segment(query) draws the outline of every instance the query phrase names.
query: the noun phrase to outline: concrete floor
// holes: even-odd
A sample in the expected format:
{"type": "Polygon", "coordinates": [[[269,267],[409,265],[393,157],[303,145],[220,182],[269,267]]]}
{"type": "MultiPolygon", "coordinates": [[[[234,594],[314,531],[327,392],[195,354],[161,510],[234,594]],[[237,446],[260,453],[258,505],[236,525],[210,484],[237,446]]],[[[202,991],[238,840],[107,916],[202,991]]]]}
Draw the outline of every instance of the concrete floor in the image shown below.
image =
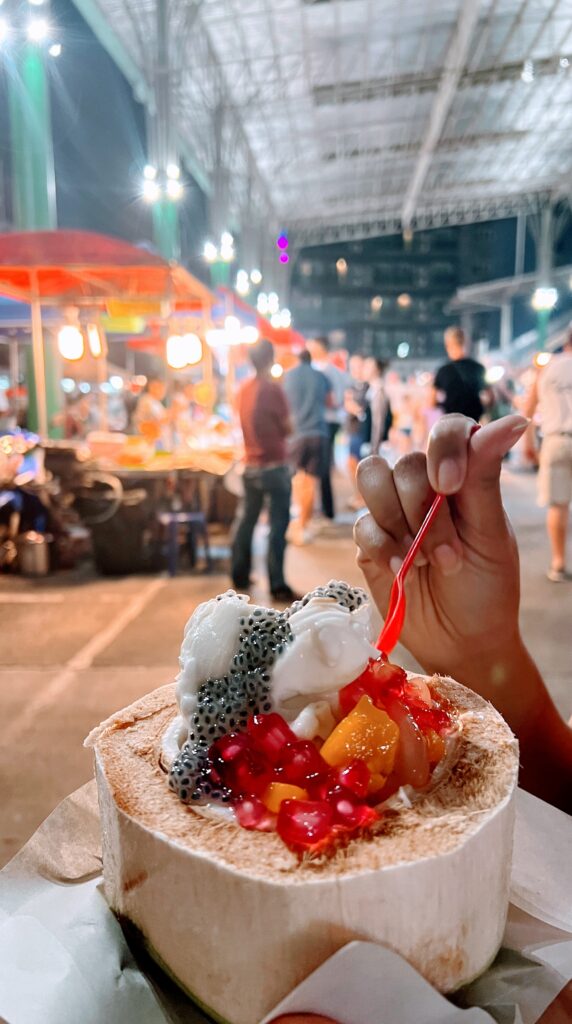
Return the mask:
{"type": "MultiPolygon", "coordinates": [[[[0,751],[0,866],[14,854],[59,801],[91,777],[91,753],[83,749],[82,740],[94,725],[122,706],[174,677],[184,624],[195,604],[228,588],[229,582],[222,565],[209,576],[137,577],[116,580],[96,578],[89,569],[41,581],[0,577],[0,711],[4,739],[0,751]]],[[[562,713],[568,717],[572,711],[572,674],[570,670],[570,625],[572,609],[572,584],[552,585],[545,578],[547,552],[542,513],[534,504],[535,478],[506,470],[504,478],[505,499],[521,544],[523,591],[522,614],[523,632],[562,713]]],[[[328,527],[310,547],[288,550],[288,579],[302,593],[334,576],[359,583],[349,521],[328,527]]],[[[253,599],[268,602],[262,565],[259,572],[261,583],[253,588],[253,599]]],[[[403,653],[396,659],[412,666],[411,659],[403,653]]]]}

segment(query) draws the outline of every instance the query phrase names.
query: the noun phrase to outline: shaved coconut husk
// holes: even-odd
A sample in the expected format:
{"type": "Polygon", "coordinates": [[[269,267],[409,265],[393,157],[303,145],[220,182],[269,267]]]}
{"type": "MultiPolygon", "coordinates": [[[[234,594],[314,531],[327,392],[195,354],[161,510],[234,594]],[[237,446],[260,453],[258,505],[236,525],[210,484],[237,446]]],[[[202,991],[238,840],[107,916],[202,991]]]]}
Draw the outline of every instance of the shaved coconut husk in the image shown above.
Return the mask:
{"type": "Polygon", "coordinates": [[[168,789],[166,776],[159,763],[163,734],[177,714],[174,685],[160,688],[114,716],[92,733],[87,742],[94,746],[103,832],[105,894],[114,912],[134,923],[152,952],[187,992],[217,1017],[232,1024],[255,1024],[308,974],[351,939],[365,939],[385,944],[406,958],[437,990],[452,991],[485,970],[500,946],[507,912],[518,754],[517,742],[499,714],[481,698],[450,679],[434,678],[431,686],[455,707],[463,725],[456,764],[440,784],[412,804],[386,810],[375,835],[353,840],[329,859],[299,861],[275,833],[252,832],[198,815],[168,789]]]}

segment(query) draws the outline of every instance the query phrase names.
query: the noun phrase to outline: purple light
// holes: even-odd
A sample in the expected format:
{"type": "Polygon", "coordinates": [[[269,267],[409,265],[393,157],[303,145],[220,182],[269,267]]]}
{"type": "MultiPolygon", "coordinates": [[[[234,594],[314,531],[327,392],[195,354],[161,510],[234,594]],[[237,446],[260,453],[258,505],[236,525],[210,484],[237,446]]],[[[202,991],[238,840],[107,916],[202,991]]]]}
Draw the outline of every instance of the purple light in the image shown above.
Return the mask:
{"type": "Polygon", "coordinates": [[[287,249],[288,245],[288,239],[286,235],[282,234],[278,236],[276,243],[277,247],[281,250],[287,249]]]}
{"type": "Polygon", "coordinates": [[[289,262],[289,257],[287,253],[283,252],[282,252],[279,257],[281,263],[285,264],[289,262]]]}

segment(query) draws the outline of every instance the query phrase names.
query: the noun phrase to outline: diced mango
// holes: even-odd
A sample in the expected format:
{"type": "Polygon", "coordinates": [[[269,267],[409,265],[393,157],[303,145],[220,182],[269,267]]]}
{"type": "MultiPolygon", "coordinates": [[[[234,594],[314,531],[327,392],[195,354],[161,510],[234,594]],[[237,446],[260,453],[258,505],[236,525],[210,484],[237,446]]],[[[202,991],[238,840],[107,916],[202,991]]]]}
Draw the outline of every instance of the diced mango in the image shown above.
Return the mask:
{"type": "Polygon", "coordinates": [[[324,743],[320,751],[322,758],[332,766],[344,766],[356,759],[364,760],[372,774],[389,775],[393,768],[399,736],[399,728],[385,711],[377,708],[369,696],[364,695],[349,714],[338,724],[324,743]]]}
{"type": "Polygon", "coordinates": [[[424,734],[427,745],[428,756],[430,765],[432,766],[438,763],[444,755],[445,751],[445,743],[442,737],[433,729],[430,729],[424,734]]]}
{"type": "Polygon", "coordinates": [[[291,799],[302,800],[308,800],[308,795],[306,790],[295,785],[277,782],[273,782],[268,785],[261,798],[266,807],[273,813],[277,814],[283,801],[291,799]]]}
{"type": "Polygon", "coordinates": [[[380,791],[385,785],[386,781],[386,776],[377,773],[371,775],[368,786],[368,795],[373,795],[380,791]]]}

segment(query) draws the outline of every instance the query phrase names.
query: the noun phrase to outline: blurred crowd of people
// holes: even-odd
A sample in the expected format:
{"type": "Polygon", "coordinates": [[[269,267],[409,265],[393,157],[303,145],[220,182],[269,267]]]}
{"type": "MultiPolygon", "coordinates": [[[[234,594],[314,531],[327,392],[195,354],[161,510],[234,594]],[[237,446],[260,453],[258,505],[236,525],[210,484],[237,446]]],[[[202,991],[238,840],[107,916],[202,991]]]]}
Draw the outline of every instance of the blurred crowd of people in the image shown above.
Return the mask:
{"type": "Polygon", "coordinates": [[[567,579],[565,547],[569,505],[572,498],[572,331],[563,353],[552,358],[549,371],[536,368],[519,396],[508,371],[492,377],[470,353],[470,341],[461,327],[453,326],[444,333],[446,359],[433,375],[425,371],[405,381],[384,361],[370,354],[331,351],[327,338],[310,339],[294,367],[278,382],[273,379],[274,352],[271,343],[260,340],[250,353],[256,376],[242,384],[236,404],[245,440],[245,507],[233,543],[232,578],[237,589],[245,589],[249,583],[253,532],[267,497],[270,517],[269,574],[273,596],[293,599],[283,571],[286,539],[297,546],[309,543],[323,522],[334,520],[339,511],[359,510],[364,502],[355,484],[358,461],[370,454],[383,454],[391,463],[404,454],[425,450],[432,429],[443,414],[458,413],[484,425],[517,410],[532,418],[522,451],[530,466],[539,461],[536,418],[539,412],[544,438],[540,456],[539,503],[548,505],[547,523],[552,555],[548,578],[556,582],[567,579]],[[332,472],[346,473],[346,487],[332,487],[332,472]],[[337,508],[341,492],[351,492],[344,509],[337,508]]]}

